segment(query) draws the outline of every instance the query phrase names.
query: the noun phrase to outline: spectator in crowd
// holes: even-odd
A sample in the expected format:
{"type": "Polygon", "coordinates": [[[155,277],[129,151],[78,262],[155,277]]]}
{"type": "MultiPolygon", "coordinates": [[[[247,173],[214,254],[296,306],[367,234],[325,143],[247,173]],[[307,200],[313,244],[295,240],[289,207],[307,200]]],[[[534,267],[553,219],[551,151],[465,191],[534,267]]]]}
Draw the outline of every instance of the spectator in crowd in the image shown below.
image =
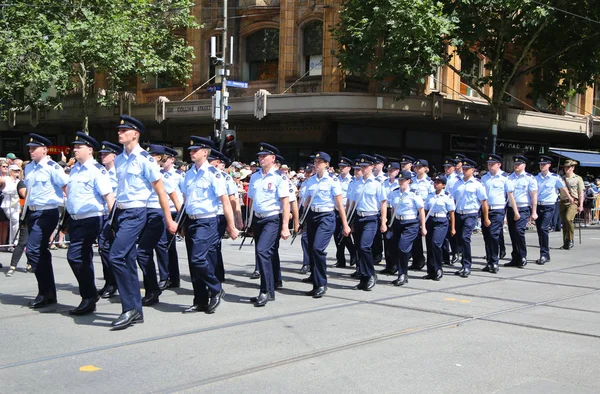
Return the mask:
{"type": "Polygon", "coordinates": [[[15,160],[17,160],[17,158],[15,154],[13,153],[8,153],[6,156],[7,161],[9,166],[13,164],[15,164],[15,160]]]}
{"type": "Polygon", "coordinates": [[[19,219],[19,210],[20,212],[19,198],[17,190],[17,186],[21,176],[21,170],[17,165],[13,164],[9,166],[8,176],[5,177],[5,187],[3,192],[4,198],[1,207],[5,215],[8,219],[8,244],[12,245],[5,249],[9,252],[13,251],[12,244],[16,241],[15,236],[17,234],[19,219]]]}
{"type": "Polygon", "coordinates": [[[583,206],[584,210],[584,224],[586,227],[591,223],[592,215],[592,210],[594,207],[595,200],[597,193],[595,193],[590,182],[586,181],[584,183],[584,202],[583,206]]]}
{"type": "MultiPolygon", "coordinates": [[[[4,209],[0,209],[0,245],[7,245],[9,236],[9,226],[10,220],[4,211],[4,209]]],[[[2,179],[2,202],[0,202],[0,207],[4,208],[4,199],[11,200],[4,195],[4,189],[7,181],[8,173],[8,168],[9,166],[7,160],[2,159],[0,162],[0,179],[2,179]]],[[[9,249],[5,246],[1,246],[0,251],[6,252],[9,249]]]]}
{"type": "MultiPolygon", "coordinates": [[[[12,277],[23,254],[29,238],[29,235],[26,221],[24,220],[19,222],[18,235],[18,240],[16,245],[12,253],[11,261],[9,269],[6,274],[7,277],[12,277]]],[[[25,184],[23,180],[19,180],[17,186],[17,190],[20,202],[19,206],[22,210],[24,203],[26,196],[26,188],[25,184]]],[[[27,272],[31,272],[31,267],[28,263],[26,268],[27,272]]],[[[21,212],[18,214],[21,215],[21,212]]]]}
{"type": "Polygon", "coordinates": [[[7,160],[5,159],[1,159],[0,162],[0,176],[3,177],[7,176],[8,174],[8,170],[9,164],[7,160]]]}

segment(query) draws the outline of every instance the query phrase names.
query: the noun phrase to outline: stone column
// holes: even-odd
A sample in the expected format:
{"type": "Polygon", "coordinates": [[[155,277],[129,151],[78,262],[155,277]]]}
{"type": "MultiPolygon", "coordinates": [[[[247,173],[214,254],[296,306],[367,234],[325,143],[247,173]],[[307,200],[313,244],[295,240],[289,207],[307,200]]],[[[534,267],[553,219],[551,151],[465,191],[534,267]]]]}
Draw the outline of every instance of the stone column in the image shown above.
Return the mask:
{"type": "Polygon", "coordinates": [[[279,48],[279,59],[278,82],[277,93],[283,93],[287,87],[286,83],[286,79],[295,76],[297,72],[298,32],[296,25],[296,18],[297,0],[288,0],[280,2],[280,25],[279,48]]]}
{"type": "Polygon", "coordinates": [[[332,0],[330,5],[324,8],[323,19],[323,56],[322,79],[322,92],[341,92],[342,79],[343,75],[337,58],[332,54],[338,52],[338,43],[329,30],[340,22],[339,13],[342,0],[332,0]]]}

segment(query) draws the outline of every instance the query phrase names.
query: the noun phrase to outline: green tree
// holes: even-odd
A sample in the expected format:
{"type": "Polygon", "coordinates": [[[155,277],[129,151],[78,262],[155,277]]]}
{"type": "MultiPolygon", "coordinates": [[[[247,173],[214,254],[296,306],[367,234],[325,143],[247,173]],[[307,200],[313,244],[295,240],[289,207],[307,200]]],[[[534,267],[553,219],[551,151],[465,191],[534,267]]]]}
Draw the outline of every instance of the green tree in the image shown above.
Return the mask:
{"type": "Polygon", "coordinates": [[[59,2],[48,0],[12,1],[10,6],[5,7],[4,18],[6,29],[0,33],[3,42],[0,46],[0,96],[7,98],[11,106],[37,105],[44,91],[53,88],[62,96],[74,91],[78,92],[82,99],[83,120],[82,128],[87,132],[89,107],[96,98],[90,96],[96,72],[100,72],[107,78],[109,86],[104,95],[97,100],[100,104],[109,105],[114,104],[117,92],[125,88],[131,76],[166,75],[183,84],[189,77],[194,53],[184,38],[173,33],[179,29],[198,27],[190,11],[194,4],[189,0],[165,0],[161,1],[143,0],[70,0],[59,2]]]}

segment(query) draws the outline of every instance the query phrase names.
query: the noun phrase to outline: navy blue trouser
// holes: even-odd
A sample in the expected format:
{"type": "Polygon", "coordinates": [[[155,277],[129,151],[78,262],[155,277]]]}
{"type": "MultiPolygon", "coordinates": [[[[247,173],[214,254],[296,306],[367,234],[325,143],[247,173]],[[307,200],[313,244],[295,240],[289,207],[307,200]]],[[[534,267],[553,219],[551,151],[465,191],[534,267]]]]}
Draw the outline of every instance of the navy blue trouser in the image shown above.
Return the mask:
{"type": "Polygon", "coordinates": [[[111,285],[116,286],[116,279],[109,258],[110,251],[114,240],[114,234],[109,222],[109,216],[105,215],[102,219],[101,230],[98,236],[98,242],[99,252],[103,268],[103,276],[105,281],[105,285],[111,285]]]}
{"type": "Polygon", "coordinates": [[[303,266],[310,266],[310,262],[308,248],[308,241],[306,229],[304,228],[301,235],[301,245],[303,253],[303,266]]]}
{"type": "Polygon", "coordinates": [[[411,252],[413,260],[413,264],[419,264],[425,261],[425,259],[423,247],[423,241],[422,237],[416,237],[412,246],[412,252],[411,252]]]}
{"type": "Polygon", "coordinates": [[[489,227],[482,225],[482,232],[485,244],[486,255],[487,263],[490,265],[494,265],[498,264],[499,260],[501,234],[503,230],[503,226],[505,213],[505,209],[495,209],[493,210],[489,210],[488,217],[491,223],[489,227]]]}
{"type": "Polygon", "coordinates": [[[377,231],[375,232],[372,244],[372,252],[373,260],[377,259],[381,259],[383,254],[384,249],[383,246],[383,234],[378,230],[381,226],[381,222],[380,217],[381,216],[377,215],[378,220],[377,221],[377,231]]]}
{"type": "Polygon", "coordinates": [[[378,215],[371,215],[373,216],[357,217],[354,223],[354,228],[355,238],[359,260],[358,263],[361,280],[367,279],[375,275],[374,268],[374,262],[372,248],[376,233],[379,233],[378,222],[378,215]]]}
{"type": "Polygon", "coordinates": [[[313,282],[315,288],[327,285],[327,267],[326,258],[327,254],[326,250],[335,230],[335,212],[325,212],[319,213],[312,211],[308,213],[307,222],[307,235],[309,250],[309,256],[313,270],[313,282]]]}
{"type": "Polygon", "coordinates": [[[471,244],[471,236],[477,223],[478,213],[473,213],[471,214],[455,214],[456,222],[456,231],[457,239],[462,255],[461,263],[463,268],[470,270],[472,265],[471,244]]]}
{"type": "Polygon", "coordinates": [[[553,229],[557,232],[561,231],[560,209],[560,203],[557,201],[554,206],[554,210],[551,218],[551,222],[549,231],[553,229]]]}
{"type": "Polygon", "coordinates": [[[418,238],[419,230],[419,220],[414,219],[403,221],[395,219],[393,223],[392,237],[391,241],[394,245],[392,257],[397,261],[398,273],[398,277],[403,274],[407,274],[408,270],[408,261],[411,255],[412,249],[415,243],[415,239],[418,238]]]}
{"type": "Polygon", "coordinates": [[[540,251],[540,257],[550,258],[549,251],[549,234],[552,218],[554,214],[555,210],[555,205],[538,205],[537,210],[538,217],[536,220],[536,227],[539,241],[540,251]]]}
{"type": "MultiPolygon", "coordinates": [[[[144,229],[140,236],[137,254],[137,261],[143,273],[144,283],[146,294],[150,292],[159,290],[155,264],[154,263],[154,250],[156,249],[157,255],[161,252],[163,261],[168,261],[166,249],[166,245],[160,245],[159,241],[165,229],[165,222],[164,215],[161,209],[153,208],[147,208],[147,217],[144,229]]],[[[169,274],[167,270],[165,279],[161,275],[161,280],[166,280],[169,274]]]]}
{"type": "Polygon", "coordinates": [[[52,256],[49,250],[49,239],[58,223],[59,217],[59,213],[58,209],[50,209],[36,212],[29,211],[27,215],[27,221],[29,237],[26,249],[26,257],[34,272],[38,283],[38,294],[43,295],[51,295],[56,296],[56,288],[52,264],[52,256]]]}
{"type": "Polygon", "coordinates": [[[114,218],[116,233],[109,255],[109,260],[112,266],[120,296],[122,307],[122,311],[125,312],[135,309],[142,315],[141,296],[137,268],[137,252],[136,243],[147,221],[147,208],[143,208],[117,209],[114,218]]]}
{"type": "Polygon", "coordinates": [[[93,262],[93,245],[98,236],[101,231],[103,221],[101,217],[93,217],[85,219],[77,220],[70,219],[69,224],[70,244],[67,253],[67,260],[79,284],[80,297],[84,298],[95,298],[98,294],[95,284],[95,280],[93,262]]]}
{"type": "Polygon", "coordinates": [[[426,233],[427,255],[427,272],[431,275],[435,275],[437,271],[442,269],[443,259],[443,247],[448,233],[449,221],[447,217],[430,217],[426,223],[427,235],[426,233]]]}
{"type": "Polygon", "coordinates": [[[527,223],[529,222],[531,210],[530,206],[517,208],[521,218],[517,221],[514,220],[514,212],[512,207],[507,207],[507,216],[508,228],[512,246],[511,261],[515,261],[520,262],[527,257],[526,239],[525,236],[527,223]]]}
{"type": "Polygon", "coordinates": [[[225,278],[224,263],[222,253],[222,239],[225,233],[227,225],[227,222],[224,214],[222,215],[217,215],[217,225],[218,241],[216,247],[217,259],[217,263],[215,269],[215,274],[219,281],[223,282],[225,278]]]}
{"type": "Polygon", "coordinates": [[[383,235],[384,243],[384,251],[386,263],[386,269],[389,271],[396,271],[398,266],[398,255],[396,250],[397,248],[397,240],[394,239],[393,229],[389,228],[387,232],[383,235]]]}
{"type": "MultiPolygon", "coordinates": [[[[273,275],[275,282],[282,281],[281,263],[279,253],[280,239],[282,238],[278,237],[276,239],[276,243],[274,252],[273,256],[272,265],[273,275]]],[[[282,215],[280,215],[280,220],[282,219],[282,215]]]]}
{"type": "MultiPolygon", "coordinates": [[[[176,247],[176,242],[174,241],[169,249],[166,249],[170,241],[175,235],[171,234],[166,228],[166,220],[163,231],[155,249],[160,280],[165,281],[168,279],[175,283],[179,282],[179,274],[178,259],[176,247]]],[[[175,220],[178,212],[171,212],[172,219],[175,220]]]]}
{"type": "Polygon", "coordinates": [[[255,258],[258,264],[260,275],[260,293],[267,293],[274,296],[274,286],[275,282],[273,270],[273,260],[277,243],[277,238],[279,238],[282,227],[281,222],[281,215],[275,215],[263,218],[254,217],[253,223],[255,238],[255,258]]]}
{"type": "Polygon", "coordinates": [[[338,211],[335,211],[336,221],[336,227],[334,231],[336,244],[336,261],[344,264],[346,263],[345,252],[347,248],[350,255],[350,261],[356,261],[356,249],[351,236],[345,237],[343,235],[343,231],[341,219],[338,211]]]}
{"type": "Polygon", "coordinates": [[[194,292],[193,305],[204,305],[208,304],[209,297],[217,294],[222,290],[222,286],[215,274],[215,268],[217,264],[217,255],[216,251],[218,239],[217,221],[216,217],[191,220],[189,217],[186,221],[186,227],[185,238],[192,284],[194,292]]]}

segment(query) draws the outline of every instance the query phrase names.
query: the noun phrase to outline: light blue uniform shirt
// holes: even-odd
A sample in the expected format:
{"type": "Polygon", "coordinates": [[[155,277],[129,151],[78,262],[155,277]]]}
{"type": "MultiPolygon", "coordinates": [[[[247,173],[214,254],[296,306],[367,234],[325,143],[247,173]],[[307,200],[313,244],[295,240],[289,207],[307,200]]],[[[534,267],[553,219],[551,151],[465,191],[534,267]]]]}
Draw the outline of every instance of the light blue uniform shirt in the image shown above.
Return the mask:
{"type": "MultiPolygon", "coordinates": [[[[163,181],[165,189],[166,194],[169,195],[174,192],[175,192],[178,200],[181,204],[183,201],[183,194],[181,190],[182,186],[183,186],[184,178],[172,168],[170,171],[160,170],[163,175],[163,181]]],[[[168,198],[169,206],[171,212],[176,212],[175,204],[171,198],[168,198]]]]}
{"type": "Polygon", "coordinates": [[[286,175],[277,175],[274,166],[268,173],[263,175],[262,170],[257,171],[252,175],[248,189],[248,197],[253,200],[254,212],[262,215],[276,211],[281,212],[283,205],[280,198],[289,197],[290,193],[286,175]]]}
{"type": "Polygon", "coordinates": [[[103,213],[105,210],[105,201],[104,196],[113,192],[110,182],[109,176],[105,168],[93,159],[90,159],[82,165],[78,161],[71,170],[69,178],[68,189],[68,195],[66,208],[70,215],[81,215],[95,213],[103,213]]]}
{"type": "Polygon", "coordinates": [[[445,215],[449,212],[455,211],[456,207],[455,203],[453,199],[449,193],[443,190],[439,194],[431,193],[427,198],[425,204],[425,210],[431,211],[430,216],[434,214],[443,214],[445,215]]]}
{"type": "Polygon", "coordinates": [[[382,183],[388,178],[386,174],[382,171],[376,176],[375,177],[376,180],[382,183]]]}
{"type": "Polygon", "coordinates": [[[415,216],[415,218],[418,218],[418,210],[424,207],[424,202],[420,195],[409,189],[403,193],[399,187],[391,192],[389,199],[389,203],[392,207],[394,211],[394,216],[415,216]]]}
{"type": "Polygon", "coordinates": [[[132,152],[128,155],[125,150],[115,158],[115,164],[118,182],[116,194],[116,199],[117,203],[134,203],[135,207],[145,207],[153,190],[152,183],[161,179],[162,175],[159,168],[152,157],[138,145],[134,148],[132,152]]]}
{"type": "Polygon", "coordinates": [[[424,178],[420,180],[416,177],[412,177],[412,182],[410,186],[410,190],[420,195],[423,199],[428,197],[427,196],[431,193],[435,192],[435,189],[431,180],[425,176],[424,178]]]}
{"type": "Polygon", "coordinates": [[[116,192],[118,185],[118,181],[115,167],[111,168],[113,169],[107,170],[110,181],[110,182],[112,189],[113,192],[116,192]]]}
{"type": "Polygon", "coordinates": [[[363,176],[355,181],[356,185],[352,191],[352,195],[349,194],[348,198],[352,201],[357,201],[356,210],[358,212],[379,212],[382,202],[387,200],[387,194],[381,182],[377,181],[375,177],[372,175],[365,181],[363,176]]]}
{"type": "Polygon", "coordinates": [[[341,174],[337,176],[341,186],[342,190],[342,204],[344,207],[346,206],[349,187],[349,186],[352,181],[352,177],[349,173],[348,175],[344,177],[341,174]]]}
{"type": "Polygon", "coordinates": [[[25,177],[24,179],[29,197],[27,204],[30,206],[52,206],[50,205],[60,206],[64,206],[63,192],[62,187],[68,184],[68,176],[58,164],[48,158],[44,158],[37,164],[32,160],[25,168],[25,177]]]}
{"type": "Polygon", "coordinates": [[[509,178],[512,182],[514,186],[514,196],[516,203],[518,207],[531,206],[531,192],[537,192],[538,188],[537,182],[534,176],[524,171],[519,176],[514,172],[509,175],[509,178]]]}
{"type": "Polygon", "coordinates": [[[307,195],[311,197],[311,202],[310,204],[311,208],[326,209],[334,209],[335,205],[335,197],[341,195],[342,195],[342,187],[337,177],[332,177],[327,173],[320,178],[316,175],[308,179],[306,189],[307,195]]]}
{"type": "Polygon", "coordinates": [[[280,170],[276,170],[276,174],[280,176],[286,176],[288,182],[289,200],[290,203],[295,202],[297,201],[296,192],[295,188],[289,178],[280,170]]]}
{"type": "MultiPolygon", "coordinates": [[[[237,195],[238,190],[237,186],[233,180],[226,172],[222,171],[219,170],[220,175],[225,179],[226,193],[228,196],[233,195],[237,195]]],[[[218,210],[217,215],[224,215],[223,205],[221,201],[219,199],[219,206],[218,210]]]]}
{"type": "Polygon", "coordinates": [[[211,165],[206,160],[199,169],[195,164],[187,171],[184,181],[182,192],[186,200],[186,213],[189,215],[216,215],[219,209],[220,197],[227,194],[227,189],[225,179],[215,167],[211,165]]]}
{"type": "Polygon", "coordinates": [[[491,209],[500,209],[497,207],[505,208],[507,203],[507,193],[514,192],[514,186],[508,177],[506,173],[500,170],[494,177],[489,171],[482,177],[481,181],[485,187],[488,198],[487,201],[491,209]]]}
{"type": "Polygon", "coordinates": [[[386,195],[389,196],[393,190],[399,187],[399,184],[396,178],[393,182],[390,182],[390,178],[386,178],[384,182],[383,181],[383,186],[386,191],[386,195]]]}
{"type": "Polygon", "coordinates": [[[538,203],[543,203],[547,204],[556,202],[558,197],[558,192],[561,188],[566,187],[561,177],[554,173],[549,172],[545,178],[541,172],[535,176],[538,186],[538,203]]]}
{"type": "Polygon", "coordinates": [[[473,176],[466,182],[462,179],[458,180],[452,192],[452,196],[454,199],[456,206],[456,210],[459,214],[463,211],[478,211],[481,206],[481,202],[487,200],[487,195],[484,185],[473,176]]]}

